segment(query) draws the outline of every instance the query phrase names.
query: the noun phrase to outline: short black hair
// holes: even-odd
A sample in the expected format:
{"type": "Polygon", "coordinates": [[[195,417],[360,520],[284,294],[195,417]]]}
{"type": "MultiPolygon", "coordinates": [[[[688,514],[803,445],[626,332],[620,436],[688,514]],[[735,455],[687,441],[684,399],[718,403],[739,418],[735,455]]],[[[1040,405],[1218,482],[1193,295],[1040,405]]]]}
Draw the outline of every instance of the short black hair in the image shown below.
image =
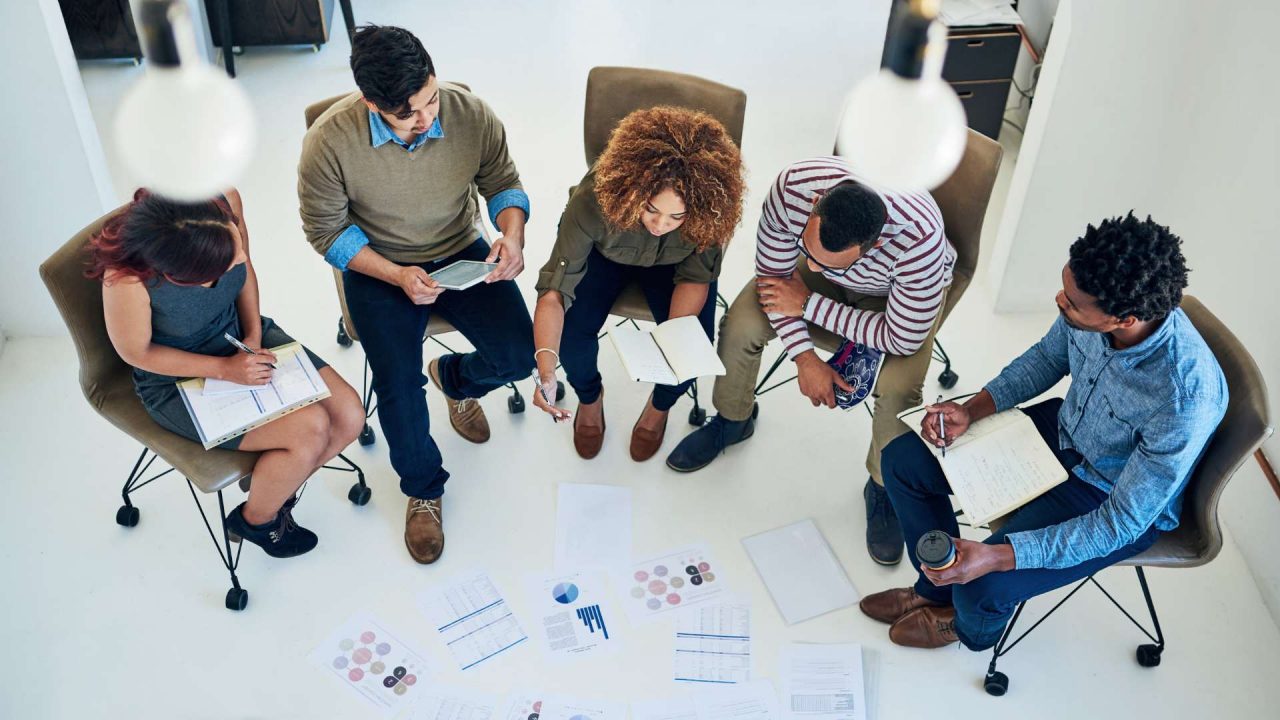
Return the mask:
{"type": "Polygon", "coordinates": [[[884,226],[887,214],[884,203],[876,192],[858,183],[851,182],[836,186],[825,193],[814,208],[820,220],[819,237],[822,247],[830,252],[842,252],[858,244],[865,253],[878,240],[884,226]]]}
{"type": "Polygon", "coordinates": [[[423,88],[435,73],[434,64],[421,42],[410,32],[399,27],[370,25],[357,28],[351,42],[352,53],[349,61],[356,83],[364,97],[385,112],[399,114],[407,111],[409,98],[423,88]]]}
{"type": "Polygon", "coordinates": [[[1084,235],[1071,244],[1068,265],[1080,290],[1094,298],[1102,311],[1116,318],[1135,317],[1142,322],[1164,318],[1180,305],[1183,289],[1187,286],[1188,270],[1180,248],[1182,240],[1166,227],[1155,223],[1149,215],[1145,221],[1139,221],[1130,210],[1127,216],[1103,220],[1097,227],[1089,225],[1084,235]]]}

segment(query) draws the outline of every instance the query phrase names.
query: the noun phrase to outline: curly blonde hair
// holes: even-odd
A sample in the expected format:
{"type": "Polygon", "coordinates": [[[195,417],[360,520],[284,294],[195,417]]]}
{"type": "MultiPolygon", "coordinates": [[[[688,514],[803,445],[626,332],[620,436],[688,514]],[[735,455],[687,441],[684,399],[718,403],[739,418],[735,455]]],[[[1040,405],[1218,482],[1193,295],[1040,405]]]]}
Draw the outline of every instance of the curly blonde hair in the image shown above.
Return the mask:
{"type": "Polygon", "coordinates": [[[646,202],[668,187],[683,199],[688,215],[680,230],[685,237],[696,244],[699,252],[713,245],[723,247],[728,243],[741,218],[745,185],[740,151],[722,124],[707,113],[674,107],[656,107],[635,111],[624,118],[614,130],[604,151],[595,165],[595,191],[604,219],[613,226],[624,229],[638,227],[646,202]]]}

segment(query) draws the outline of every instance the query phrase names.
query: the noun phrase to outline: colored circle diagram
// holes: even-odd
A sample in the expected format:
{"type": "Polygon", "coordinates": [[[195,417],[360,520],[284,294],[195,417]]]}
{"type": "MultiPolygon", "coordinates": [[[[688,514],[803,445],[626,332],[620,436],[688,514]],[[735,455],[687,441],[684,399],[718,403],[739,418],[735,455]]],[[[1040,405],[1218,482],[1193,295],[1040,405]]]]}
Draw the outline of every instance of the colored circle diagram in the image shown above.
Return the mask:
{"type": "Polygon", "coordinates": [[[579,596],[579,589],[574,583],[558,583],[552,590],[552,595],[556,602],[567,605],[574,602],[579,596]]]}

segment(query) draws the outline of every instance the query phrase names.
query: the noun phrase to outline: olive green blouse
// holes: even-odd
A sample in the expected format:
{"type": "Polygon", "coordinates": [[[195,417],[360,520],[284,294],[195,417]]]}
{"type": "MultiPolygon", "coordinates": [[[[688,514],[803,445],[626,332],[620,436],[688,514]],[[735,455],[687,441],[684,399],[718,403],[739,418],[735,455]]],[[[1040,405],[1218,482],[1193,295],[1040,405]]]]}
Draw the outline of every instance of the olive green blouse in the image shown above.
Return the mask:
{"type": "Polygon", "coordinates": [[[721,247],[713,246],[698,253],[696,244],[683,238],[679,229],[656,237],[642,227],[620,231],[609,226],[602,213],[594,189],[594,172],[589,172],[573,190],[560,220],[556,242],[550,257],[539,272],[536,286],[539,296],[549,290],[556,290],[561,293],[566,311],[572,305],[575,289],[585,274],[590,253],[594,249],[607,259],[621,264],[644,267],[675,265],[674,284],[691,283],[707,284],[717,279],[720,272],[723,254],[721,247]]]}

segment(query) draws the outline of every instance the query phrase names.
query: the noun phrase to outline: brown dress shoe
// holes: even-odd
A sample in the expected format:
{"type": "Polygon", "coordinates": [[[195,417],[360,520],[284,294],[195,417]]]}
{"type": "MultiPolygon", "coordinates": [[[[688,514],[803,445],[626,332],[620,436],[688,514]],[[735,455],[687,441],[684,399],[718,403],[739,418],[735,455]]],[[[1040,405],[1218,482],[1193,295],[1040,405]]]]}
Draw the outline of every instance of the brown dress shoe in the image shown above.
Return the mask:
{"type": "Polygon", "coordinates": [[[916,609],[902,617],[889,628],[889,636],[892,642],[902,646],[927,649],[941,648],[959,642],[955,629],[955,607],[935,607],[929,606],[916,609]]]}
{"type": "Polygon", "coordinates": [[[473,398],[454,400],[444,393],[439,373],[439,357],[429,362],[428,374],[432,382],[445,398],[448,407],[450,423],[457,433],[465,439],[476,444],[487,442],[490,438],[490,428],[483,410],[478,401],[473,398]]]}
{"type": "Polygon", "coordinates": [[[859,603],[860,610],[866,615],[878,621],[890,624],[894,623],[908,613],[918,608],[927,607],[939,607],[939,604],[919,596],[912,587],[891,589],[865,596],[859,603]]]}
{"type": "Polygon", "coordinates": [[[445,540],[442,523],[442,498],[426,500],[411,497],[408,501],[405,530],[405,542],[410,555],[417,562],[423,564],[434,563],[442,554],[445,540]]]}
{"type": "Polygon", "coordinates": [[[633,431],[630,443],[630,457],[637,462],[644,462],[653,457],[660,448],[663,442],[667,425],[668,413],[664,412],[660,428],[656,431],[642,428],[638,419],[633,431]]]}
{"type": "Polygon", "coordinates": [[[574,433],[573,439],[576,452],[584,459],[591,459],[597,456],[602,447],[606,423],[602,415],[600,427],[580,427],[578,421],[582,415],[580,411],[574,414],[574,423],[573,427],[574,433]]]}

